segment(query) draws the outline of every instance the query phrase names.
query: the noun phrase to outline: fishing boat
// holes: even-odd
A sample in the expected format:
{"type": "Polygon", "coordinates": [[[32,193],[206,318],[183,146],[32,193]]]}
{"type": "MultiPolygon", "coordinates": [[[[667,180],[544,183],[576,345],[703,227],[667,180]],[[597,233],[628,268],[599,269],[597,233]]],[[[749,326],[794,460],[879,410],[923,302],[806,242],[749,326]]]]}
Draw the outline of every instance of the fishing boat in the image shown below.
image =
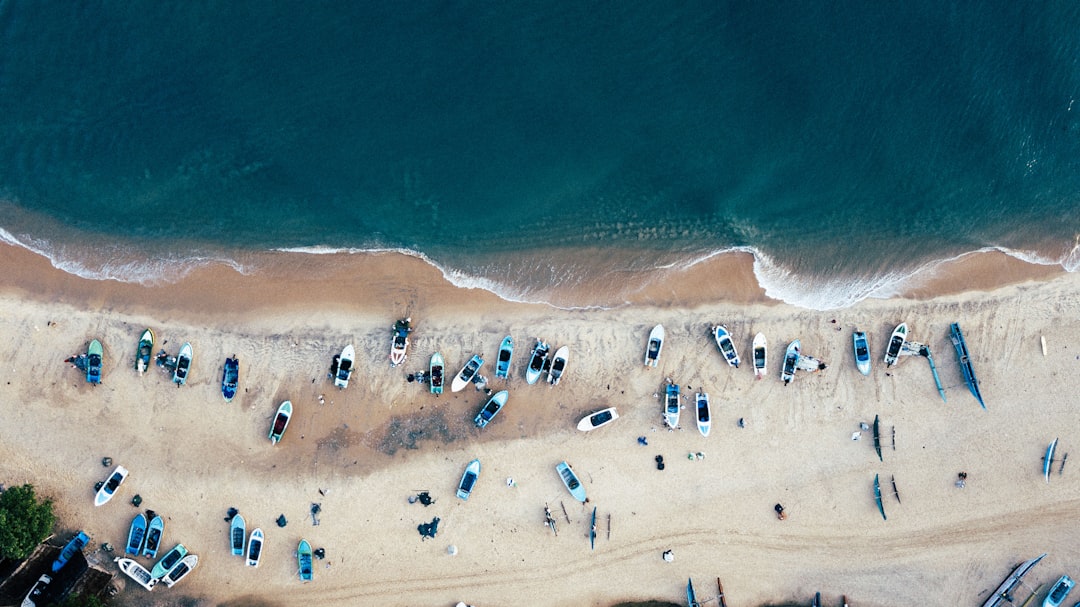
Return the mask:
{"type": "Polygon", "coordinates": [[[246,565],[250,567],[258,567],[260,561],[262,548],[264,539],[264,535],[261,528],[256,528],[251,533],[248,544],[246,559],[246,565]]]}
{"type": "Polygon", "coordinates": [[[496,378],[507,379],[510,373],[510,365],[512,358],[514,343],[512,337],[508,335],[502,340],[498,354],[495,374],[496,378]]]}
{"type": "Polygon", "coordinates": [[[958,323],[952,323],[950,327],[951,339],[956,351],[958,359],[964,379],[970,391],[979,403],[982,408],[986,409],[970,359],[969,352],[967,348],[965,340],[958,323]]]}
{"type": "Polygon", "coordinates": [[[230,541],[232,554],[236,556],[244,556],[245,552],[246,530],[246,521],[242,515],[236,514],[233,518],[230,524],[230,541]]]}
{"type": "Polygon", "coordinates": [[[538,339],[532,351],[526,373],[526,380],[529,385],[535,384],[541,376],[547,364],[547,357],[551,347],[541,339],[538,339]]]}
{"type": "Polygon", "coordinates": [[[677,428],[680,414],[680,389],[679,385],[669,382],[666,387],[665,392],[665,403],[664,418],[667,425],[672,428],[677,428]]]}
{"type": "Polygon", "coordinates": [[[189,574],[191,573],[198,563],[198,556],[194,554],[187,554],[179,561],[163,576],[162,581],[170,588],[180,581],[189,574]]]}
{"type": "Polygon", "coordinates": [[[853,331],[853,346],[856,365],[859,372],[865,376],[870,375],[871,365],[871,359],[869,351],[868,341],[866,333],[861,331],[853,331]]]}
{"type": "Polygon", "coordinates": [[[60,571],[64,565],[88,544],[90,537],[83,531],[79,531],[64,547],[59,555],[52,565],[52,570],[54,573],[60,571]]]}
{"type": "Polygon", "coordinates": [[[711,429],[711,413],[708,393],[698,392],[695,397],[697,414],[697,421],[698,429],[704,437],[708,437],[711,429]]]}
{"type": "Polygon", "coordinates": [[[155,515],[149,522],[142,556],[152,559],[156,558],[160,545],[163,534],[164,524],[164,519],[159,515],[155,515]]]}
{"type": "Polygon", "coordinates": [[[148,521],[146,515],[140,512],[134,518],[129,528],[129,533],[127,543],[125,549],[125,554],[137,557],[141,555],[144,543],[148,521]]]}
{"type": "Polygon", "coordinates": [[[390,355],[391,366],[396,366],[402,364],[405,360],[407,356],[407,349],[409,345],[409,335],[412,331],[411,324],[411,318],[405,318],[396,321],[393,330],[393,337],[390,355]]]}
{"type": "Polygon", "coordinates": [[[232,357],[227,357],[224,365],[221,389],[223,397],[226,402],[231,402],[237,393],[239,372],[239,362],[238,358],[232,357]]]}
{"type": "Polygon", "coordinates": [[[149,368],[151,362],[155,340],[155,336],[151,329],[147,328],[142,334],[139,340],[137,348],[136,365],[137,372],[141,375],[149,368]]]}
{"type": "Polygon", "coordinates": [[[474,423],[477,428],[485,428],[490,422],[504,407],[508,399],[508,391],[503,390],[494,394],[487,402],[474,419],[474,423]]]}
{"type": "Polygon", "coordinates": [[[154,566],[150,573],[153,578],[158,579],[162,578],[179,561],[189,553],[183,544],[178,543],[159,560],[154,566]]]}
{"type": "Polygon", "coordinates": [[[111,500],[117,490],[124,481],[128,475],[128,470],[122,466],[118,465],[110,475],[98,491],[95,497],[95,506],[101,506],[111,500]]]}
{"type": "Polygon", "coordinates": [[[548,373],[548,383],[553,386],[558,385],[565,371],[569,350],[568,346],[562,346],[555,351],[548,373]]]}
{"type": "Polygon", "coordinates": [[[45,603],[42,599],[45,590],[52,581],[52,577],[47,574],[42,574],[31,588],[21,603],[21,607],[37,607],[39,600],[44,607],[45,603]]]}
{"type": "Polygon", "coordinates": [[[656,367],[658,364],[658,360],[661,353],[665,337],[665,332],[663,326],[658,324],[650,332],[647,344],[644,362],[645,366],[656,367]]]}
{"type": "Polygon", "coordinates": [[[782,369],[781,378],[785,385],[789,383],[794,379],[798,366],[800,356],[801,346],[800,340],[796,339],[789,344],[786,350],[782,369]]]}
{"type": "Polygon", "coordinates": [[[1044,598],[1043,607],[1060,607],[1075,585],[1075,582],[1067,575],[1063,575],[1054,585],[1045,599],[1044,598]]]}
{"type": "Polygon", "coordinates": [[[1045,453],[1043,471],[1046,483],[1048,484],[1054,455],[1058,442],[1058,438],[1055,438],[1049,445],[1045,453]]]}
{"type": "Polygon", "coordinates": [[[312,550],[309,543],[306,540],[302,539],[299,544],[297,552],[299,571],[299,576],[302,581],[311,581],[313,576],[312,559],[312,550]]]}
{"type": "Polygon", "coordinates": [[[339,356],[337,370],[334,376],[334,385],[340,389],[344,389],[348,386],[353,370],[355,355],[355,349],[351,343],[343,348],[343,350],[339,356]]]}
{"type": "Polygon", "coordinates": [[[429,364],[429,381],[430,393],[438,395],[443,393],[444,375],[444,363],[442,355],[438,352],[434,352],[431,357],[429,364]]]}
{"type": "Polygon", "coordinates": [[[87,352],[87,382],[94,384],[99,384],[101,380],[103,349],[99,340],[94,339],[89,345],[87,352]]]}
{"type": "Polygon", "coordinates": [[[577,429],[581,431],[590,431],[602,427],[611,423],[619,417],[615,407],[610,407],[590,414],[582,418],[577,425],[577,429]]]}
{"type": "Polygon", "coordinates": [[[468,500],[474,487],[481,469],[481,465],[479,459],[474,459],[467,465],[459,482],[458,488],[456,493],[457,497],[463,500],[468,500]]]}
{"type": "Polygon", "coordinates": [[[476,376],[484,363],[484,359],[478,355],[473,355],[459,373],[455,377],[452,382],[451,387],[451,392],[458,392],[465,388],[476,376]]]}
{"type": "Polygon", "coordinates": [[[767,340],[763,333],[758,332],[755,336],[752,345],[753,351],[754,371],[756,379],[760,379],[764,377],[766,371],[767,361],[767,340]]]}
{"type": "Polygon", "coordinates": [[[1013,604],[1012,591],[1022,583],[1022,578],[1040,561],[1048,554],[1044,554],[1019,564],[1014,569],[1003,581],[987,599],[982,605],[982,607],[999,607],[1005,604],[1013,604]]]}
{"type": "Polygon", "coordinates": [[[908,328],[906,323],[902,322],[893,329],[884,357],[885,366],[891,366],[896,364],[902,348],[907,337],[908,328]]]}
{"type": "Polygon", "coordinates": [[[740,359],[729,332],[724,325],[718,325],[713,328],[713,336],[716,344],[720,352],[731,367],[738,368],[740,363],[740,359]]]}
{"type": "Polygon", "coordinates": [[[881,495],[879,479],[879,475],[875,474],[874,485],[873,485],[875,501],[883,520],[887,520],[883,507],[881,495]]]}
{"type": "Polygon", "coordinates": [[[158,578],[153,576],[149,571],[137,562],[128,558],[117,557],[114,560],[122,572],[141,586],[151,592],[158,581],[158,578]]]}
{"type": "Polygon", "coordinates": [[[579,502],[585,503],[586,499],[586,493],[584,488],[581,484],[576,474],[568,463],[564,461],[555,467],[562,481],[572,496],[579,502]]]}
{"type": "Polygon", "coordinates": [[[184,385],[188,377],[193,354],[191,343],[185,343],[181,348],[177,357],[176,367],[174,371],[173,382],[179,385],[184,385]]]}
{"type": "Polygon", "coordinates": [[[287,427],[293,412],[293,408],[291,402],[286,400],[279,406],[270,430],[269,437],[272,444],[276,445],[281,439],[287,427]]]}

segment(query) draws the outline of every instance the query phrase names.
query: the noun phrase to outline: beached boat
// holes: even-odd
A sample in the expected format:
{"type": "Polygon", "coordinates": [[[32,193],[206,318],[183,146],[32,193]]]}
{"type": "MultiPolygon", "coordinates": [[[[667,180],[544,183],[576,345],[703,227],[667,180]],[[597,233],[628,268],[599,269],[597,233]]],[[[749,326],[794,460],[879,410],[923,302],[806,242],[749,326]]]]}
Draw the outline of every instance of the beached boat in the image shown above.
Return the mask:
{"type": "Polygon", "coordinates": [[[1011,605],[1014,602],[1012,596],[1013,590],[1022,583],[1022,578],[1040,561],[1048,554],[1044,554],[1019,564],[1005,579],[986,600],[981,607],[999,607],[1007,603],[1011,605]]]}
{"type": "Polygon", "coordinates": [[[140,512],[134,518],[130,525],[128,538],[125,549],[125,554],[137,557],[141,555],[145,539],[148,521],[146,515],[140,512]]]}
{"type": "Polygon", "coordinates": [[[893,329],[884,357],[884,361],[887,366],[891,366],[897,363],[901,350],[907,337],[908,328],[906,323],[902,322],[893,329]]]}
{"type": "Polygon", "coordinates": [[[730,334],[724,325],[718,325],[713,328],[713,336],[719,351],[724,357],[728,364],[733,367],[738,368],[740,363],[740,359],[730,334]]]}
{"type": "Polygon", "coordinates": [[[187,554],[179,561],[163,576],[162,581],[170,588],[180,581],[189,574],[191,573],[198,563],[198,556],[194,554],[187,554]]]}
{"type": "Polygon", "coordinates": [[[95,339],[89,345],[87,352],[87,382],[94,384],[100,383],[101,379],[102,367],[103,349],[99,340],[95,339]]]}
{"type": "Polygon", "coordinates": [[[856,365],[859,372],[865,376],[870,375],[871,365],[871,359],[869,351],[868,341],[866,333],[861,331],[853,331],[853,346],[856,365]]]}
{"type": "Polygon", "coordinates": [[[396,366],[402,364],[405,360],[407,356],[407,349],[409,345],[409,335],[412,331],[411,326],[411,318],[397,320],[393,328],[393,337],[390,355],[391,366],[396,366]]]}
{"type": "Polygon", "coordinates": [[[136,365],[136,369],[141,376],[149,367],[151,362],[155,340],[155,336],[151,329],[147,328],[142,334],[139,340],[137,348],[136,365]]]}
{"type": "Polygon", "coordinates": [[[353,345],[349,344],[343,348],[343,350],[339,357],[337,370],[334,376],[334,385],[340,389],[347,388],[353,369],[355,357],[355,351],[353,345]]]}
{"type": "Polygon", "coordinates": [[[227,357],[224,365],[221,389],[223,397],[226,402],[231,402],[237,393],[239,373],[239,362],[238,358],[232,357],[227,357]]]}
{"type": "Polygon", "coordinates": [[[256,528],[251,533],[248,543],[246,558],[246,565],[250,567],[258,567],[260,561],[262,548],[264,539],[264,535],[261,528],[256,528]]]}
{"type": "Polygon", "coordinates": [[[474,424],[479,428],[485,428],[491,421],[505,406],[508,399],[508,391],[503,390],[494,394],[481,409],[474,419],[474,424]]]}
{"type": "Polygon", "coordinates": [[[159,560],[154,566],[150,573],[153,578],[158,579],[162,578],[175,564],[188,554],[186,547],[182,544],[178,543],[159,560]]]}
{"type": "Polygon", "coordinates": [[[474,487],[481,469],[481,465],[479,459],[474,459],[467,465],[459,482],[456,495],[463,500],[468,500],[474,487]]]}
{"type": "Polygon", "coordinates": [[[479,355],[473,355],[463,368],[454,378],[451,385],[451,392],[458,392],[465,388],[476,376],[484,363],[484,359],[479,355]]]}
{"type": "Polygon", "coordinates": [[[577,425],[577,429],[581,431],[590,431],[609,424],[619,417],[615,407],[611,407],[593,413],[582,418],[577,425]]]}
{"type": "Polygon", "coordinates": [[[526,370],[526,380],[529,385],[535,384],[541,376],[547,364],[547,357],[551,347],[541,339],[537,339],[537,342],[532,351],[529,363],[526,370]]]}
{"type": "Polygon", "coordinates": [[[548,383],[553,386],[559,383],[565,371],[569,350],[568,346],[562,346],[555,351],[548,373],[548,383]]]}
{"type": "Polygon", "coordinates": [[[576,474],[568,463],[564,461],[555,467],[562,481],[572,496],[579,502],[585,503],[586,499],[586,493],[584,488],[581,484],[576,474]]]}
{"type": "Polygon", "coordinates": [[[437,395],[443,393],[444,373],[444,363],[442,355],[438,352],[434,352],[431,357],[429,364],[429,385],[430,393],[437,395]]]}
{"type": "Polygon", "coordinates": [[[299,576],[302,581],[311,581],[313,576],[312,559],[312,550],[309,543],[303,539],[299,543],[297,553],[299,572],[299,576]]]}
{"type": "Polygon", "coordinates": [[[193,350],[190,343],[184,343],[178,354],[177,359],[176,366],[173,377],[173,382],[179,385],[184,385],[188,377],[193,354],[193,350]]]}
{"type": "Polygon", "coordinates": [[[881,495],[879,479],[879,475],[876,474],[875,477],[873,486],[875,501],[883,520],[887,520],[883,507],[881,495]]]}
{"type": "Polygon", "coordinates": [[[701,603],[697,600],[695,591],[692,584],[692,578],[688,578],[688,581],[686,589],[688,607],[700,607],[701,603]]]}
{"type": "Polygon", "coordinates": [[[785,385],[789,383],[794,379],[798,366],[801,350],[801,344],[800,340],[796,339],[789,344],[786,350],[782,368],[781,378],[785,385]]]}
{"type": "Polygon", "coordinates": [[[1048,484],[1054,455],[1059,438],[1055,438],[1049,445],[1045,453],[1043,471],[1046,483],[1048,484]]]}
{"type": "Polygon", "coordinates": [[[708,393],[698,392],[695,397],[696,405],[698,429],[704,437],[708,437],[711,429],[711,412],[708,393]]]}
{"type": "Polygon", "coordinates": [[[95,506],[100,506],[110,501],[115,494],[117,490],[124,481],[128,475],[128,470],[122,466],[118,465],[110,475],[98,491],[95,497],[95,506]]]}
{"type": "Polygon", "coordinates": [[[963,376],[966,383],[970,391],[979,403],[982,408],[986,409],[972,365],[964,337],[957,322],[950,325],[951,339],[956,351],[963,376]]]}
{"type": "Polygon", "coordinates": [[[83,531],[79,531],[64,547],[59,555],[52,565],[52,570],[54,573],[60,571],[64,565],[88,544],[90,537],[83,531]]]}
{"type": "Polygon", "coordinates": [[[236,556],[244,556],[245,551],[246,529],[246,521],[242,515],[236,514],[233,518],[230,524],[230,541],[232,554],[236,556]]]}
{"type": "Polygon", "coordinates": [[[21,603],[21,607],[38,607],[38,603],[45,604],[42,600],[42,596],[45,590],[52,581],[52,577],[47,574],[42,574],[31,588],[21,603]]]}
{"type": "Polygon", "coordinates": [[[664,418],[667,425],[672,428],[677,428],[680,414],[680,389],[679,385],[669,382],[666,387],[665,392],[665,401],[664,418]]]}
{"type": "Polygon", "coordinates": [[[154,587],[158,582],[158,578],[153,576],[149,571],[133,559],[116,557],[114,560],[122,572],[148,591],[152,591],[154,587]]]}
{"type": "Polygon", "coordinates": [[[286,400],[279,406],[270,430],[269,437],[272,443],[276,445],[281,439],[287,427],[293,412],[293,408],[291,402],[286,400]]]}
{"type": "Polygon", "coordinates": [[[150,521],[148,525],[142,556],[152,559],[156,558],[163,535],[164,525],[164,519],[159,515],[155,515],[150,521]]]}
{"type": "Polygon", "coordinates": [[[646,366],[656,367],[658,364],[658,360],[661,353],[663,344],[665,337],[665,332],[663,326],[658,324],[650,332],[647,344],[644,362],[646,366]]]}
{"type": "Polygon", "coordinates": [[[875,415],[873,426],[873,440],[875,451],[879,458],[879,461],[883,461],[880,439],[880,419],[879,415],[875,415]]]}
{"type": "Polygon", "coordinates": [[[754,370],[756,379],[760,379],[765,376],[767,364],[767,340],[763,333],[758,332],[754,337],[752,346],[753,350],[754,370]]]}
{"type": "Polygon", "coordinates": [[[512,359],[514,343],[512,337],[508,335],[502,340],[498,354],[495,374],[496,378],[507,379],[510,373],[510,364],[512,359]]]}
{"type": "Polygon", "coordinates": [[[1054,585],[1045,599],[1044,598],[1043,607],[1060,607],[1075,585],[1075,582],[1067,575],[1063,575],[1054,585]]]}

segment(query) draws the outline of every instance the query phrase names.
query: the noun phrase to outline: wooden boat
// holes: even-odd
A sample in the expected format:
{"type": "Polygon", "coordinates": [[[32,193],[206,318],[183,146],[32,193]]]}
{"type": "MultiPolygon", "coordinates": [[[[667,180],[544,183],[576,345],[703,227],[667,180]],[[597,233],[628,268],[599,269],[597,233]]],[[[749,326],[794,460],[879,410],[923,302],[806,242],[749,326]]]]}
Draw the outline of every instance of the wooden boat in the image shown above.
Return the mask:
{"type": "Polygon", "coordinates": [[[129,528],[129,533],[127,543],[125,549],[125,554],[137,557],[141,555],[145,539],[148,521],[146,515],[140,512],[134,518],[129,528]]]}
{"type": "Polygon", "coordinates": [[[87,381],[92,384],[98,384],[101,380],[103,351],[100,341],[94,339],[89,345],[87,352],[87,381]]]}
{"type": "Polygon", "coordinates": [[[586,493],[577,476],[573,470],[567,462],[563,461],[555,467],[562,481],[572,496],[579,502],[585,503],[586,499],[586,493]]]}
{"type": "Polygon", "coordinates": [[[1060,607],[1075,585],[1075,582],[1067,575],[1063,575],[1051,588],[1050,592],[1044,600],[1043,607],[1060,607]]]}
{"type": "Polygon", "coordinates": [[[276,445],[281,439],[287,427],[293,412],[293,408],[291,402],[286,400],[279,406],[270,430],[269,437],[272,443],[276,445]]]}
{"type": "Polygon", "coordinates": [[[474,424],[479,428],[485,428],[490,422],[504,407],[508,399],[508,391],[503,390],[494,394],[487,402],[474,419],[474,424]]]}
{"type": "Polygon", "coordinates": [[[236,556],[244,556],[245,552],[246,528],[246,522],[242,515],[236,514],[233,518],[230,524],[230,541],[232,554],[236,556]]]}
{"type": "Polygon", "coordinates": [[[984,410],[986,409],[970,359],[969,353],[962,333],[958,323],[952,323],[950,327],[951,339],[957,353],[958,359],[964,379],[970,391],[984,410]]]}
{"type": "Polygon", "coordinates": [[[496,378],[507,379],[510,373],[510,365],[512,358],[514,343],[512,337],[508,335],[502,340],[498,354],[495,374],[496,378]]]}
{"type": "Polygon", "coordinates": [[[883,507],[881,495],[879,479],[879,475],[876,474],[874,481],[874,495],[877,507],[884,520],[887,520],[883,507]]]}
{"type": "Polygon", "coordinates": [[[897,363],[899,355],[907,336],[908,328],[906,324],[902,322],[893,329],[884,357],[884,361],[887,366],[891,366],[897,363]]]}
{"type": "Polygon", "coordinates": [[[753,350],[754,370],[756,379],[761,379],[766,374],[767,360],[767,340],[763,333],[758,332],[754,337],[752,346],[753,350]]]}
{"type": "Polygon", "coordinates": [[[667,425],[672,428],[677,428],[680,414],[680,389],[679,385],[672,383],[668,383],[665,392],[665,407],[664,418],[667,425]]]}
{"type": "Polygon", "coordinates": [[[45,590],[52,580],[52,577],[47,574],[42,574],[31,588],[21,603],[21,607],[37,607],[39,600],[44,607],[45,602],[41,600],[45,590]]]}
{"type": "Polygon", "coordinates": [[[246,559],[246,565],[250,567],[258,567],[260,561],[262,548],[264,539],[264,535],[261,528],[256,528],[251,533],[248,543],[246,559]]]}
{"type": "Polygon", "coordinates": [[[547,357],[551,347],[541,339],[537,339],[537,342],[532,351],[526,373],[526,380],[529,385],[535,384],[541,376],[547,364],[547,357]]]}
{"type": "Polygon", "coordinates": [[[340,389],[347,388],[353,369],[355,357],[355,351],[353,345],[349,344],[343,348],[343,350],[339,357],[337,370],[334,377],[334,385],[340,389]]]}
{"type": "Polygon", "coordinates": [[[429,364],[429,382],[430,392],[437,395],[443,393],[444,375],[444,363],[442,355],[438,352],[434,352],[431,357],[429,364]]]}
{"type": "Polygon", "coordinates": [[[141,375],[149,368],[152,358],[155,341],[155,337],[151,329],[147,328],[142,334],[139,340],[137,348],[136,365],[137,372],[141,375]]]}
{"type": "Polygon", "coordinates": [[[801,344],[800,340],[796,339],[789,344],[786,350],[782,368],[781,378],[785,385],[789,383],[794,379],[798,366],[801,350],[801,344]]]}
{"type": "Polygon", "coordinates": [[[592,513],[590,531],[590,544],[591,550],[595,550],[595,541],[597,533],[596,534],[597,527],[596,523],[597,513],[597,507],[594,506],[594,509],[592,513]]]}
{"type": "Polygon", "coordinates": [[[297,552],[299,571],[299,576],[302,581],[311,581],[313,576],[312,559],[312,550],[309,543],[306,540],[302,539],[299,544],[297,552]]]}
{"type": "Polygon", "coordinates": [[[484,363],[484,359],[478,355],[473,355],[471,358],[453,380],[451,386],[451,392],[458,392],[465,388],[475,377],[484,363]]]}
{"type": "Polygon", "coordinates": [[[553,386],[558,384],[564,374],[568,357],[569,350],[568,346],[562,346],[555,351],[548,373],[548,383],[553,386]]]}
{"type": "Polygon", "coordinates": [[[708,437],[711,427],[711,412],[708,393],[698,392],[695,399],[696,403],[698,429],[704,437],[708,437]]]}
{"type": "Polygon", "coordinates": [[[142,556],[152,559],[156,558],[160,545],[163,534],[164,524],[164,519],[159,515],[155,515],[150,521],[147,529],[146,540],[144,544],[143,552],[142,556]]]}
{"type": "Polygon", "coordinates": [[[713,328],[713,333],[714,339],[719,350],[729,365],[735,368],[739,368],[740,358],[732,340],[730,334],[724,325],[718,325],[713,328]]]}
{"type": "Polygon", "coordinates": [[[687,601],[688,607],[700,607],[701,603],[697,600],[695,591],[692,584],[692,578],[688,578],[687,588],[686,589],[687,597],[687,601]]]}
{"type": "Polygon", "coordinates": [[[987,599],[981,607],[999,607],[1007,603],[1010,605],[1013,604],[1012,594],[1014,589],[1022,583],[1022,578],[1040,561],[1048,554],[1044,554],[1019,564],[1005,579],[987,599]]]}
{"type": "Polygon", "coordinates": [[[154,587],[158,582],[158,578],[154,576],[141,565],[137,562],[131,559],[118,557],[113,560],[118,564],[119,569],[126,575],[148,591],[152,591],[154,587]]]}
{"type": "Polygon", "coordinates": [[[117,490],[124,481],[128,475],[128,470],[122,466],[118,465],[110,475],[109,477],[98,491],[95,497],[95,506],[100,506],[110,501],[115,494],[117,490]]]}
{"type": "Polygon", "coordinates": [[[1058,438],[1055,438],[1049,445],[1045,453],[1043,471],[1046,483],[1048,484],[1055,450],[1058,443],[1058,438]]]}
{"type": "Polygon", "coordinates": [[[150,573],[153,578],[158,579],[162,578],[179,561],[189,553],[183,544],[178,543],[159,560],[154,566],[150,573]]]}
{"type": "Polygon", "coordinates": [[[457,497],[463,500],[468,500],[478,478],[481,469],[481,465],[479,459],[474,459],[467,465],[459,482],[458,488],[456,493],[457,497]]]}
{"type": "Polygon", "coordinates": [[[187,554],[170,569],[162,579],[166,586],[170,588],[180,581],[189,574],[191,573],[198,563],[198,556],[194,554],[187,554]]]}
{"type": "Polygon", "coordinates": [[[226,402],[231,402],[235,396],[238,388],[239,368],[239,358],[227,357],[224,365],[221,390],[223,397],[226,402]]]}
{"type": "Polygon", "coordinates": [[[52,570],[54,573],[60,571],[64,565],[88,544],[90,537],[83,531],[79,531],[64,547],[59,555],[52,565],[52,570]]]}
{"type": "Polygon", "coordinates": [[[590,414],[581,419],[576,428],[581,431],[590,431],[609,424],[619,417],[615,407],[610,407],[590,414]]]}
{"type": "Polygon", "coordinates": [[[663,326],[658,324],[651,330],[647,344],[644,362],[646,366],[656,367],[658,364],[658,360],[661,353],[663,344],[665,337],[665,332],[663,326]]]}
{"type": "Polygon", "coordinates": [[[193,354],[191,343],[185,343],[181,348],[177,357],[176,367],[173,378],[173,382],[179,385],[185,385],[189,372],[193,354]]]}
{"type": "Polygon", "coordinates": [[[391,366],[396,366],[402,364],[405,360],[407,356],[407,349],[409,345],[409,335],[412,331],[411,326],[411,318],[397,320],[393,329],[393,337],[390,355],[391,366]]]}
{"type": "Polygon", "coordinates": [[[865,376],[870,375],[871,365],[871,359],[869,351],[868,341],[866,333],[861,331],[853,331],[853,346],[856,365],[859,372],[865,376]]]}

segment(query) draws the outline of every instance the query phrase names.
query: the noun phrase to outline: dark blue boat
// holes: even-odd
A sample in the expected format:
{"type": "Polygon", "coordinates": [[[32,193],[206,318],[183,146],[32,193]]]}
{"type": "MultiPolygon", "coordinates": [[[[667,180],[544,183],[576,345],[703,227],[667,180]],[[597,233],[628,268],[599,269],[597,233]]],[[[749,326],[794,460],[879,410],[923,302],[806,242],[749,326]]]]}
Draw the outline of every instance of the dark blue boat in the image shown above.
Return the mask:
{"type": "Polygon", "coordinates": [[[231,402],[237,391],[238,384],[239,366],[238,358],[230,357],[225,360],[222,383],[222,393],[226,402],[231,402]]]}
{"type": "Polygon", "coordinates": [[[986,409],[970,359],[969,353],[962,333],[957,322],[950,325],[950,333],[952,342],[956,350],[959,362],[964,379],[971,392],[984,410],[986,409]]]}

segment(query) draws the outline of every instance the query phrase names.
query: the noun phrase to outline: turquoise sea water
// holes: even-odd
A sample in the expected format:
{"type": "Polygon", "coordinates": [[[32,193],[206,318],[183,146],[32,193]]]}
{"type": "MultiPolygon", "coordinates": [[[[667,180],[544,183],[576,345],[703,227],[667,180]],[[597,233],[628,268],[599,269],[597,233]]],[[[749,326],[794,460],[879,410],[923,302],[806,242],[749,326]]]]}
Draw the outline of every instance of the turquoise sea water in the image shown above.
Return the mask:
{"type": "Polygon", "coordinates": [[[243,251],[405,249],[422,255],[461,281],[482,281],[494,290],[525,298],[612,270],[680,267],[719,251],[745,250],[758,256],[757,277],[775,297],[812,307],[837,307],[880,292],[925,264],[990,247],[1036,262],[1080,266],[1080,35],[1080,2],[731,3],[711,2],[412,2],[404,3],[0,2],[0,238],[47,254],[59,267],[84,275],[147,282],[173,279],[193,264],[212,259],[242,266],[243,251]],[[572,254],[584,246],[603,254],[572,254]]]}

